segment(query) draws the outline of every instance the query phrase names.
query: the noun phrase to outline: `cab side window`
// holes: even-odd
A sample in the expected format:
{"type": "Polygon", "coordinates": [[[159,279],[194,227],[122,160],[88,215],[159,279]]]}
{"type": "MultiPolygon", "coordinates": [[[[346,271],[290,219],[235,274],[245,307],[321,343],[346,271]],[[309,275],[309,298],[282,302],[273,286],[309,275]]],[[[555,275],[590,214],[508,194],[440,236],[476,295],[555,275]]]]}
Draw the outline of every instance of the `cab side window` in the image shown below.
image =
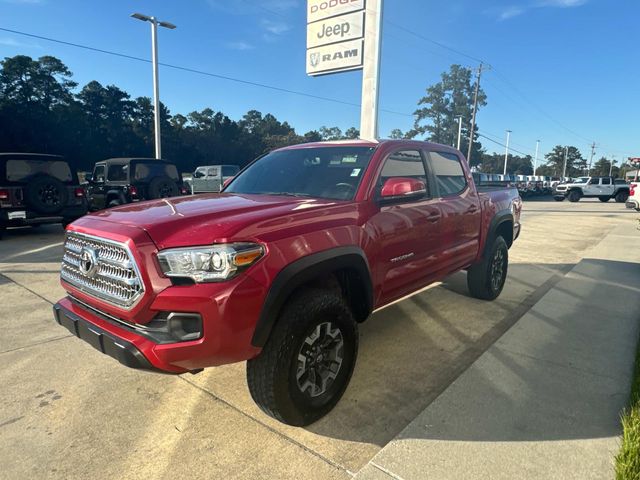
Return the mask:
{"type": "Polygon", "coordinates": [[[439,192],[441,197],[456,195],[465,190],[467,186],[467,182],[462,165],[458,156],[454,154],[446,152],[429,152],[430,163],[437,183],[439,192]]]}
{"type": "Polygon", "coordinates": [[[602,178],[602,185],[611,185],[611,178],[602,178]]]}
{"type": "Polygon", "coordinates": [[[92,178],[94,182],[103,183],[104,183],[105,179],[105,166],[103,165],[99,165],[95,167],[92,178]]]}
{"type": "Polygon", "coordinates": [[[380,188],[390,178],[402,177],[406,178],[410,178],[422,181],[425,185],[427,190],[427,194],[430,195],[424,162],[419,151],[407,150],[391,153],[386,160],[380,176],[379,183],[380,188]]]}

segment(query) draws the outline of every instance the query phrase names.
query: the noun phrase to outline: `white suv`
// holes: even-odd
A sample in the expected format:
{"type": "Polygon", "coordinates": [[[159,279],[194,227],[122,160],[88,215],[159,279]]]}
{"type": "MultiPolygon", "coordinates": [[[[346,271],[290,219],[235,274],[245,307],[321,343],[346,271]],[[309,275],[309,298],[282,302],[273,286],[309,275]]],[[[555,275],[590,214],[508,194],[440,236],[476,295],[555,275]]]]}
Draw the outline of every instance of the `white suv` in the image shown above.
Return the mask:
{"type": "Polygon", "coordinates": [[[561,201],[566,198],[571,202],[577,202],[582,198],[597,198],[603,202],[607,202],[613,197],[617,203],[622,203],[626,202],[629,195],[629,186],[625,183],[619,183],[612,177],[581,177],[576,179],[573,183],[562,183],[557,185],[554,192],[554,200],[561,201]]]}

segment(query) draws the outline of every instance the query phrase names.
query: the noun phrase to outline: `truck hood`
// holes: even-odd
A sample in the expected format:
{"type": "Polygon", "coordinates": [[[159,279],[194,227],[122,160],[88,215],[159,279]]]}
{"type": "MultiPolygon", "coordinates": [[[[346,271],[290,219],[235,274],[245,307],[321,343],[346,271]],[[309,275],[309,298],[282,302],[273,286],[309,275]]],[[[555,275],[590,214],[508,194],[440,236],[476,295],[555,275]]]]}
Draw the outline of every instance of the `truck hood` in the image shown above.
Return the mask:
{"type": "Polygon", "coordinates": [[[140,228],[146,231],[159,249],[209,244],[219,242],[242,241],[256,239],[275,228],[283,228],[293,215],[336,205],[346,205],[342,202],[334,202],[329,200],[269,195],[211,194],[165,199],[136,203],[101,211],[85,217],[140,228]],[[273,222],[276,218],[282,221],[273,222]]]}

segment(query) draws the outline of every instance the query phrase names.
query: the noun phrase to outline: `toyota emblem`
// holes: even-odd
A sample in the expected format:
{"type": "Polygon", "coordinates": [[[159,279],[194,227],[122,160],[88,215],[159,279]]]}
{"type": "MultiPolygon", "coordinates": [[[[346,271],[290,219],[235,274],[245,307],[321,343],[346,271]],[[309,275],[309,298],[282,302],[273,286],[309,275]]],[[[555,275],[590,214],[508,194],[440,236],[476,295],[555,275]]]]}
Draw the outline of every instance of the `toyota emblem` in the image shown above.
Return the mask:
{"type": "Polygon", "coordinates": [[[88,277],[93,278],[96,274],[98,265],[97,256],[95,250],[91,248],[87,247],[83,247],[80,254],[79,265],[80,272],[84,275],[88,277]]]}

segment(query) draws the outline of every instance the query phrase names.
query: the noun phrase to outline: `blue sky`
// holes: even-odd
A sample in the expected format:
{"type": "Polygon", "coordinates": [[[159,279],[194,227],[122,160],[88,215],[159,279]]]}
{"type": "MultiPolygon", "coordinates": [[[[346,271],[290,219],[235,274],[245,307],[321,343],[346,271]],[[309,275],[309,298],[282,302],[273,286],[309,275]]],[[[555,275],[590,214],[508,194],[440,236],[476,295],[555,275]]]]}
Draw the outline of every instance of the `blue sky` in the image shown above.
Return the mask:
{"type": "MultiPolygon", "coordinates": [[[[476,68],[477,62],[415,36],[406,29],[491,64],[494,68],[483,76],[483,84],[489,103],[477,116],[480,130],[504,143],[506,129],[512,130],[512,147],[533,155],[536,140],[540,138],[542,155],[557,144],[577,146],[587,157],[591,140],[599,144],[595,155],[640,156],[640,73],[637,31],[640,2],[631,0],[386,0],[381,88],[381,109],[380,121],[382,137],[395,128],[409,130],[413,122],[411,115],[426,87],[439,80],[439,75],[454,63],[476,68]]],[[[359,104],[362,73],[352,72],[311,79],[305,75],[305,0],[192,0],[185,2],[162,0],[111,0],[107,3],[82,0],[0,0],[0,27],[147,58],[151,57],[149,27],[128,17],[135,10],[176,24],[178,29],[160,31],[160,61],[167,63],[359,104]]],[[[299,133],[325,125],[346,128],[360,124],[358,107],[322,101],[161,67],[161,97],[174,113],[184,113],[210,106],[238,120],[249,108],[271,113],[294,126],[299,133]]],[[[49,54],[61,58],[74,73],[74,79],[82,85],[94,78],[104,84],[116,84],[134,96],[151,96],[151,65],[0,31],[0,58],[23,53],[34,57],[49,54]]],[[[482,139],[488,150],[502,152],[504,148],[482,139]]]]}

